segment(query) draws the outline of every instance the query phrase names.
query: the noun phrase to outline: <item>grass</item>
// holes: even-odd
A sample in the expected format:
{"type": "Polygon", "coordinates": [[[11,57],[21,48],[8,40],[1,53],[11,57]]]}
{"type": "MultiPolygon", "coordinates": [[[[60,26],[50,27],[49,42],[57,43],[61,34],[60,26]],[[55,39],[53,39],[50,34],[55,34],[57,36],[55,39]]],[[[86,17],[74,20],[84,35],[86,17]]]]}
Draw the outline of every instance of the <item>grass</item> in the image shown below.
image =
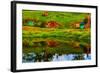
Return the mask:
{"type": "MultiPolygon", "coordinates": [[[[90,31],[86,30],[76,29],[55,29],[41,28],[37,28],[37,31],[35,27],[34,27],[32,31],[32,26],[30,30],[23,30],[22,36],[23,34],[23,38],[30,38],[28,37],[33,38],[49,38],[47,37],[51,38],[49,37],[56,38],[62,38],[70,41],[71,40],[77,41],[80,42],[81,41],[82,42],[91,43],[89,42],[90,40],[90,31]]],[[[25,29],[24,26],[23,28],[25,29]]]]}
{"type": "MultiPolygon", "coordinates": [[[[28,19],[33,19],[34,21],[34,19],[38,21],[34,22],[38,25],[38,24],[41,25],[42,25],[42,23],[50,21],[55,21],[59,23],[60,24],[60,28],[71,28],[70,24],[82,21],[85,17],[87,14],[88,13],[82,13],[68,12],[58,12],[54,11],[56,12],[52,11],[48,11],[48,16],[44,16],[42,15],[44,11],[33,11],[29,10],[31,11],[27,10],[23,10],[23,20],[28,19]]],[[[28,24],[24,24],[22,25],[26,25],[28,24]]]]}

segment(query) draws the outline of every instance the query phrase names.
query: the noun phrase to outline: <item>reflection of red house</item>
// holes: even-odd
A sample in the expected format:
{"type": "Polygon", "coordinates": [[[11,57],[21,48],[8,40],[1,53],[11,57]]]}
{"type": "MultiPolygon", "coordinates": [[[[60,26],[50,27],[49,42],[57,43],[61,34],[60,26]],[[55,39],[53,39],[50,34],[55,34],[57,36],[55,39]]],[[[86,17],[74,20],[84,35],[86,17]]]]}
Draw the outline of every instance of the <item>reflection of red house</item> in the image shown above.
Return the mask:
{"type": "Polygon", "coordinates": [[[57,46],[57,42],[52,40],[48,40],[50,41],[47,41],[47,45],[50,47],[56,47],[57,46]]]}
{"type": "Polygon", "coordinates": [[[51,28],[57,28],[59,25],[60,24],[54,21],[50,21],[46,23],[46,27],[51,28]]]}

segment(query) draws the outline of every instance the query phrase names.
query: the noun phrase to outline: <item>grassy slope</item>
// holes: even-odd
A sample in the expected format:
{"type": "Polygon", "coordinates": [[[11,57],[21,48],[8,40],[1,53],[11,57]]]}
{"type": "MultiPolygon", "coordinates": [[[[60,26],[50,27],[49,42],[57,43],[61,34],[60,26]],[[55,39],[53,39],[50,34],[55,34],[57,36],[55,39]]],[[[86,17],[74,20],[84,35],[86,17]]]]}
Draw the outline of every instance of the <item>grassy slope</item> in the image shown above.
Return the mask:
{"type": "Polygon", "coordinates": [[[24,9],[23,14],[23,20],[26,19],[35,19],[39,21],[40,22],[54,21],[58,22],[60,25],[61,23],[61,27],[65,28],[64,27],[68,28],[71,26],[69,24],[76,22],[78,22],[82,21],[87,14],[85,13],[77,13],[73,12],[75,13],[69,12],[52,12],[54,11],[50,12],[49,10],[48,15],[49,16],[42,16],[43,12],[44,11],[25,11],[24,9]]]}

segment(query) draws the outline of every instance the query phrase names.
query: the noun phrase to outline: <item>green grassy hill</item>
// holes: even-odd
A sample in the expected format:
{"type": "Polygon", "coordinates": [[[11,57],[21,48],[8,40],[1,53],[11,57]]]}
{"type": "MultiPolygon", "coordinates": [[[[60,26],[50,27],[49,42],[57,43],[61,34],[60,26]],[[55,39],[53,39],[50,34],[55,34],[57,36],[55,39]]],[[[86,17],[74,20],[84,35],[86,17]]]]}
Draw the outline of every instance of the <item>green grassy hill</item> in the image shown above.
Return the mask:
{"type": "MultiPolygon", "coordinates": [[[[45,22],[52,21],[58,22],[60,24],[60,28],[71,28],[71,24],[74,23],[82,21],[88,13],[82,13],[68,12],[58,12],[48,11],[48,15],[47,16],[43,16],[43,15],[45,11],[35,11],[27,10],[23,10],[23,14],[22,12],[23,16],[23,21],[27,19],[28,20],[29,19],[30,21],[30,19],[34,21],[34,25],[40,26],[44,24],[45,22]]],[[[23,25],[29,25],[27,23],[23,23],[23,25]]]]}

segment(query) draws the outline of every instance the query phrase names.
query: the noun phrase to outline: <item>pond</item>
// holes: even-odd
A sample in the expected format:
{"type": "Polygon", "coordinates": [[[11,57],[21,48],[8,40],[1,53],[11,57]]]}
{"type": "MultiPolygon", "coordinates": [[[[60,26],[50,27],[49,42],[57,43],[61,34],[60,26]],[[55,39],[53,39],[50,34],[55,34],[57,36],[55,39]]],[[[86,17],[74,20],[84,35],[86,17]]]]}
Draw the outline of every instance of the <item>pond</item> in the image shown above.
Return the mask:
{"type": "Polygon", "coordinates": [[[23,55],[22,62],[25,63],[29,63],[42,62],[46,62],[61,61],[68,61],[77,60],[75,61],[80,60],[91,60],[91,47],[89,45],[91,44],[85,44],[85,45],[80,42],[74,41],[68,41],[64,39],[46,38],[23,38],[23,55]]]}

